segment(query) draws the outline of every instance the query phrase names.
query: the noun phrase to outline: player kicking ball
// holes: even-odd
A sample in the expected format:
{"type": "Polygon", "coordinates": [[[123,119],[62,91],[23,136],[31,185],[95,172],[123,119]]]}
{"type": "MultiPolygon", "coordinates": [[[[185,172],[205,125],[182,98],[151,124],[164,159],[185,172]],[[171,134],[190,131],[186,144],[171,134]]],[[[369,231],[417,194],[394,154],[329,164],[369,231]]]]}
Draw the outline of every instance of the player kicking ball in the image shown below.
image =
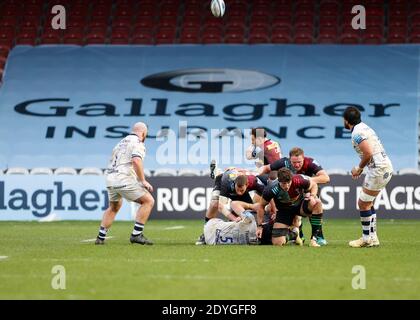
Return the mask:
{"type": "Polygon", "coordinates": [[[367,168],[362,190],[359,196],[358,204],[360,211],[360,216],[362,227],[362,237],[356,240],[348,242],[350,246],[355,248],[379,246],[380,243],[377,235],[376,226],[376,213],[373,205],[376,197],[386,186],[392,177],[393,169],[392,164],[386,153],[382,144],[374,130],[361,121],[361,115],[359,110],[354,107],[348,107],[343,114],[345,128],[351,130],[351,138],[353,147],[359,155],[361,159],[359,165],[353,168],[351,172],[353,179],[358,179],[362,173],[365,167],[367,168]]]}

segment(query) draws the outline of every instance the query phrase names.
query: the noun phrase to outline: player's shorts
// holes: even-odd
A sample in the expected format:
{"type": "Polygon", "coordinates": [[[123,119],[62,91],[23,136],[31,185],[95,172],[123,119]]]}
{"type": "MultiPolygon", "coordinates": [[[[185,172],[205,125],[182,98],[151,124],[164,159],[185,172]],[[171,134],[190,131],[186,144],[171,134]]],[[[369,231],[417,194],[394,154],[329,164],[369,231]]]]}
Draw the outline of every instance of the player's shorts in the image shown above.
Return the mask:
{"type": "Polygon", "coordinates": [[[285,206],[278,208],[276,215],[276,219],[275,222],[284,224],[288,226],[291,226],[296,215],[301,215],[301,209],[303,201],[303,199],[302,198],[299,202],[292,206],[285,206]]]}
{"type": "Polygon", "coordinates": [[[262,236],[260,240],[260,245],[272,245],[272,234],[273,224],[269,223],[267,223],[263,225],[263,229],[262,236]]]}
{"type": "Polygon", "coordinates": [[[122,198],[131,201],[135,201],[143,196],[148,192],[146,188],[139,182],[125,184],[121,185],[109,186],[107,187],[108,193],[108,197],[110,202],[118,202],[122,198]]]}
{"type": "Polygon", "coordinates": [[[391,179],[393,172],[393,171],[392,167],[387,167],[383,168],[370,168],[368,169],[362,186],[369,190],[375,191],[379,191],[386,187],[386,186],[391,179]]]}

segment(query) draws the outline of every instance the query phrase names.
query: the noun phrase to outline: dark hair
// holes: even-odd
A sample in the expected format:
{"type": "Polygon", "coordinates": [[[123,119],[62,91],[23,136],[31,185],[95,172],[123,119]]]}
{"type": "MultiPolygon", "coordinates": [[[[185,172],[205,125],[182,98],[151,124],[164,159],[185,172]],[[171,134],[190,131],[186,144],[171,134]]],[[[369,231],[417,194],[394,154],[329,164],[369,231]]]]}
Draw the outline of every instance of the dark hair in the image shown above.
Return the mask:
{"type": "Polygon", "coordinates": [[[280,168],[282,169],[278,170],[278,181],[281,182],[289,182],[291,181],[293,176],[291,171],[287,168],[280,168]]]}
{"type": "Polygon", "coordinates": [[[246,175],[239,175],[235,180],[235,184],[237,187],[241,187],[247,185],[248,181],[248,180],[246,175]]]}
{"type": "Polygon", "coordinates": [[[344,119],[351,125],[354,125],[352,126],[359,124],[361,121],[361,114],[358,108],[357,108],[353,106],[349,106],[351,107],[347,107],[343,114],[344,119]]]}
{"type": "Polygon", "coordinates": [[[296,147],[292,148],[289,152],[289,157],[296,156],[298,156],[303,155],[304,157],[304,153],[303,149],[302,149],[298,147],[296,147]]]}
{"type": "Polygon", "coordinates": [[[252,128],[251,131],[251,135],[255,137],[257,137],[257,133],[260,138],[263,134],[264,139],[267,135],[267,133],[265,129],[260,127],[256,127],[258,128],[252,128]]]}

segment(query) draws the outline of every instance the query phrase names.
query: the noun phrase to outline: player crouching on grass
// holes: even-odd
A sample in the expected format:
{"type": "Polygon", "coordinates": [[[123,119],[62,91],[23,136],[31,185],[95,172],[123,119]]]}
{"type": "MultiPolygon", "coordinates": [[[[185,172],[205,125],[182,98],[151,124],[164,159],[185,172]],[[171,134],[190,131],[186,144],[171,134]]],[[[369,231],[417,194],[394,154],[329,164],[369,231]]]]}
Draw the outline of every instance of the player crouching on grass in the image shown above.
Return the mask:
{"type": "MultiPolygon", "coordinates": [[[[287,168],[283,168],[278,171],[278,182],[269,185],[265,188],[263,194],[257,207],[257,219],[258,223],[257,236],[261,238],[263,231],[264,207],[273,199],[277,210],[276,217],[272,232],[272,244],[280,246],[285,245],[287,241],[286,237],[289,231],[289,227],[293,225],[293,222],[296,216],[308,216],[314,219],[322,220],[323,211],[322,204],[317,195],[318,188],[317,184],[308,177],[303,175],[293,175],[291,171],[287,168]]],[[[315,247],[320,247],[316,240],[320,231],[319,224],[314,224],[315,228],[312,231],[311,240],[308,246],[315,247]]]]}

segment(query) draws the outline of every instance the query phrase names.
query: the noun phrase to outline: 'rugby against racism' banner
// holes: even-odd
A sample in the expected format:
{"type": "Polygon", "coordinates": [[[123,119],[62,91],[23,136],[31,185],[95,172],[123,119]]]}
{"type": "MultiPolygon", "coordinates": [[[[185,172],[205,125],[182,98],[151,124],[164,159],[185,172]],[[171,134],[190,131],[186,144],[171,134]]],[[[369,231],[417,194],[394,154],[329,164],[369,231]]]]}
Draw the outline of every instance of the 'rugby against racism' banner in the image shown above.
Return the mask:
{"type": "MultiPolygon", "coordinates": [[[[87,176],[2,176],[0,180],[0,220],[101,220],[103,211],[107,208],[108,200],[103,177],[87,176]]],[[[212,184],[213,180],[206,177],[156,177],[149,180],[155,189],[153,194],[156,200],[156,204],[151,219],[203,219],[206,209],[211,198],[212,184]]],[[[411,175],[402,176],[394,176],[386,188],[377,199],[376,204],[378,215],[383,218],[401,218],[420,219],[420,195],[419,176],[411,175]]],[[[330,183],[321,189],[320,196],[324,206],[325,218],[357,218],[359,214],[356,208],[357,196],[361,181],[353,181],[350,176],[332,175],[330,183]]],[[[134,220],[135,207],[124,201],[124,205],[117,217],[120,220],[134,220]]]]}
{"type": "Polygon", "coordinates": [[[11,51],[5,71],[4,83],[0,90],[0,169],[19,166],[30,167],[105,167],[112,148],[116,142],[128,133],[133,123],[143,121],[149,125],[149,138],[146,142],[147,154],[145,167],[151,170],[163,167],[205,169],[213,158],[223,167],[253,165],[245,162],[244,150],[249,144],[247,128],[257,126],[267,127],[270,137],[280,142],[284,153],[294,146],[300,146],[327,169],[338,168],[349,170],[358,162],[352,149],[349,132],[343,128],[342,112],[350,104],[360,108],[364,121],[375,130],[381,139],[396,170],[417,166],[418,92],[420,57],[420,45],[355,46],[315,45],[306,46],[284,45],[171,45],[167,46],[17,46],[11,51]]]}

